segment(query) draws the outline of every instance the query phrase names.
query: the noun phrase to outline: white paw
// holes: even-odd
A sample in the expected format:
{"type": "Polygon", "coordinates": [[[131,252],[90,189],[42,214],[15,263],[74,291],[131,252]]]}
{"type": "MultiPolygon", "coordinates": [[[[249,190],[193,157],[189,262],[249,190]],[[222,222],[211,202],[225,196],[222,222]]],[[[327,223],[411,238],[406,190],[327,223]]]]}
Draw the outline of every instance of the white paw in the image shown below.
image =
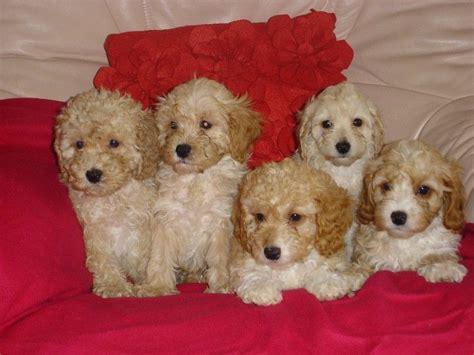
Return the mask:
{"type": "Polygon", "coordinates": [[[335,274],[334,276],[320,281],[313,281],[308,283],[305,288],[311,293],[317,297],[319,301],[334,300],[343,297],[346,295],[352,295],[352,291],[354,291],[355,286],[350,281],[343,277],[335,274]]]}
{"type": "Polygon", "coordinates": [[[371,274],[370,270],[354,267],[352,269],[344,274],[344,276],[349,284],[350,289],[354,292],[359,290],[364,284],[367,280],[371,274]]]}
{"type": "Polygon", "coordinates": [[[258,285],[260,286],[244,287],[240,287],[237,291],[238,296],[242,299],[244,303],[251,304],[251,303],[264,306],[272,305],[280,303],[282,300],[282,296],[281,291],[274,287],[270,285],[258,285]]]}
{"type": "Polygon", "coordinates": [[[429,282],[461,282],[468,270],[462,265],[458,263],[448,262],[444,263],[436,263],[424,266],[418,269],[417,273],[425,278],[429,282]]]}

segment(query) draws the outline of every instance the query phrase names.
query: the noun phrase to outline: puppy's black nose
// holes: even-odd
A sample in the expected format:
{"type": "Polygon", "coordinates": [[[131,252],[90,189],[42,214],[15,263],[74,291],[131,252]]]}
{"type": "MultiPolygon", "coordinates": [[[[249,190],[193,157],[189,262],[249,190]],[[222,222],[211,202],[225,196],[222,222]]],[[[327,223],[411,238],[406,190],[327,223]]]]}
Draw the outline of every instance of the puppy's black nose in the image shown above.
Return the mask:
{"type": "Polygon", "coordinates": [[[277,260],[280,258],[281,254],[281,249],[277,247],[265,247],[264,250],[265,257],[270,260],[277,260]]]}
{"type": "Polygon", "coordinates": [[[338,142],[335,147],[336,147],[337,151],[341,154],[345,154],[350,151],[351,146],[349,142],[345,141],[340,141],[342,142],[338,142]]]}
{"type": "Polygon", "coordinates": [[[85,175],[86,175],[87,180],[92,183],[98,183],[101,179],[103,173],[101,170],[93,168],[93,169],[88,170],[85,175]]]}
{"type": "Polygon", "coordinates": [[[401,211],[395,211],[391,213],[391,216],[390,216],[393,223],[400,226],[405,224],[407,220],[407,215],[405,212],[401,211]]]}
{"type": "Polygon", "coordinates": [[[180,144],[176,146],[176,153],[180,158],[184,158],[188,157],[192,149],[190,145],[186,144],[180,144]]]}

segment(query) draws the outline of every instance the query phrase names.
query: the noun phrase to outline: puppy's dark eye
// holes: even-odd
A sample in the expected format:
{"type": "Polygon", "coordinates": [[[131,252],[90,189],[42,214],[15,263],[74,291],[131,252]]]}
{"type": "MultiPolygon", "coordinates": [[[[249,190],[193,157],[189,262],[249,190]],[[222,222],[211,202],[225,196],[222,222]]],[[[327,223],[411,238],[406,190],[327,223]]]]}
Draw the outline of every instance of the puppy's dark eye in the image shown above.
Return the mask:
{"type": "Polygon", "coordinates": [[[109,143],[110,147],[115,148],[117,148],[120,144],[117,140],[113,139],[111,139],[109,143]]]}
{"type": "Polygon", "coordinates": [[[78,142],[77,140],[75,144],[77,148],[78,149],[82,149],[84,146],[84,142],[82,140],[78,140],[78,142]]]}
{"type": "Polygon", "coordinates": [[[391,186],[388,182],[386,182],[382,184],[382,190],[386,192],[391,190],[392,187],[391,186]]]}
{"type": "Polygon", "coordinates": [[[290,220],[291,221],[296,222],[300,220],[301,220],[302,216],[301,215],[296,213],[292,213],[289,218],[290,220]]]}
{"type": "Polygon", "coordinates": [[[264,214],[260,213],[256,213],[255,215],[255,219],[256,218],[258,222],[262,222],[266,219],[265,218],[264,214]]]}
{"type": "Polygon", "coordinates": [[[207,130],[208,128],[209,130],[212,126],[213,125],[209,122],[205,120],[204,120],[200,122],[200,127],[207,130]]]}
{"type": "Polygon", "coordinates": [[[361,127],[363,123],[362,119],[358,118],[355,118],[353,121],[353,125],[357,127],[361,127]]]}
{"type": "Polygon", "coordinates": [[[324,129],[328,129],[332,127],[332,122],[329,120],[325,120],[324,122],[323,120],[321,124],[324,129]]]}
{"type": "Polygon", "coordinates": [[[178,126],[177,122],[173,121],[171,121],[170,124],[170,128],[173,129],[177,129],[178,127],[178,126]]]}
{"type": "Polygon", "coordinates": [[[416,194],[421,195],[426,195],[430,192],[430,188],[429,187],[425,185],[422,185],[418,187],[416,194]]]}

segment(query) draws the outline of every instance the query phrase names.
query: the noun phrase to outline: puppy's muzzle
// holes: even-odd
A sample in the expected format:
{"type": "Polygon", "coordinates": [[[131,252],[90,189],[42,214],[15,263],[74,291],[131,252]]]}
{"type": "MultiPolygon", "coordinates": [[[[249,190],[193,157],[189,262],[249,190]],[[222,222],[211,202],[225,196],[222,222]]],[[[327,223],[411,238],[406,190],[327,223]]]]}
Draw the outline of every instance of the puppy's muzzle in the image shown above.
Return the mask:
{"type": "Polygon", "coordinates": [[[101,170],[93,168],[93,169],[88,170],[85,175],[88,181],[94,184],[100,182],[103,173],[101,170]]]}
{"type": "Polygon", "coordinates": [[[408,217],[406,213],[402,211],[395,211],[391,213],[391,216],[390,216],[393,223],[394,224],[400,226],[405,225],[408,217]]]}
{"type": "Polygon", "coordinates": [[[267,259],[272,260],[277,260],[280,258],[281,254],[281,249],[282,248],[270,246],[272,247],[265,247],[264,250],[264,254],[267,259]]]}
{"type": "Polygon", "coordinates": [[[177,145],[175,150],[178,157],[183,159],[189,156],[190,153],[192,148],[190,145],[186,144],[181,144],[177,145]]]}
{"type": "Polygon", "coordinates": [[[351,144],[345,140],[338,142],[335,146],[337,151],[341,154],[345,154],[349,152],[351,148],[351,144]]]}

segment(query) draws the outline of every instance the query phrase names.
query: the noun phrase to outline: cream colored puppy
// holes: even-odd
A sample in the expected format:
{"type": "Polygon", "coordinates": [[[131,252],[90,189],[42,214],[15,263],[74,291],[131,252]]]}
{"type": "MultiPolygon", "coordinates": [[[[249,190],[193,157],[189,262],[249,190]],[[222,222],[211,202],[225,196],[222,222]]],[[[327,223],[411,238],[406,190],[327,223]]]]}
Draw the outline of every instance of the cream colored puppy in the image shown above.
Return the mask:
{"type": "Polygon", "coordinates": [[[362,187],[363,171],[367,163],[376,157],[382,147],[384,132],[378,109],[370,100],[362,95],[353,84],[345,82],[334,86],[329,87],[316,97],[312,98],[298,115],[298,133],[300,145],[298,153],[302,159],[315,169],[321,169],[330,175],[338,185],[348,190],[358,205],[360,191],[362,187]]]}
{"type": "Polygon", "coordinates": [[[69,189],[69,195],[83,229],[87,257],[86,264],[93,277],[93,292],[102,297],[122,297],[135,295],[134,286],[127,278],[138,284],[144,282],[151,244],[151,209],[157,190],[152,177],[156,171],[159,161],[158,142],[158,132],[150,112],[142,110],[141,105],[129,97],[105,90],[97,90],[93,89],[70,99],[57,117],[54,146],[57,153],[62,180],[69,189]]]}
{"type": "Polygon", "coordinates": [[[352,257],[353,248],[352,244],[353,236],[358,226],[356,216],[362,185],[364,169],[368,162],[376,157],[382,147],[384,132],[382,122],[377,108],[370,100],[362,95],[353,84],[345,82],[334,86],[329,87],[316,97],[312,98],[298,115],[298,133],[300,145],[297,155],[315,169],[321,169],[330,175],[338,185],[346,189],[350,194],[355,202],[353,211],[354,215],[354,223],[345,236],[346,249],[348,260],[352,257]]]}
{"type": "Polygon", "coordinates": [[[379,270],[401,271],[408,270],[415,271],[429,282],[461,282],[468,269],[459,263],[457,252],[464,222],[463,206],[464,202],[464,190],[460,179],[461,169],[456,162],[447,160],[434,148],[419,141],[404,140],[385,145],[379,158],[368,165],[364,181],[364,188],[360,214],[360,220],[363,225],[355,241],[355,256],[360,264],[369,267],[372,272],[379,270]]]}
{"type": "Polygon", "coordinates": [[[158,225],[153,248],[154,256],[150,262],[147,270],[149,283],[141,288],[140,294],[152,296],[176,293],[176,270],[193,274],[205,272],[208,285],[207,292],[229,292],[228,260],[232,235],[231,211],[233,200],[242,177],[246,171],[246,164],[251,145],[260,133],[260,116],[249,108],[249,101],[244,97],[236,97],[222,85],[213,80],[197,78],[178,86],[160,101],[156,114],[156,118],[160,131],[160,143],[163,153],[163,161],[156,177],[160,185],[157,202],[154,211],[158,225]]]}
{"type": "Polygon", "coordinates": [[[279,303],[282,299],[281,290],[297,288],[304,288],[321,300],[332,300],[351,293],[361,287],[363,282],[363,275],[354,271],[345,256],[343,238],[352,223],[352,200],[345,190],[337,186],[330,176],[321,171],[312,169],[304,163],[287,159],[279,163],[270,163],[258,168],[246,175],[242,182],[239,195],[236,200],[233,216],[235,236],[230,267],[232,285],[237,294],[244,302],[267,305],[279,303]]]}

